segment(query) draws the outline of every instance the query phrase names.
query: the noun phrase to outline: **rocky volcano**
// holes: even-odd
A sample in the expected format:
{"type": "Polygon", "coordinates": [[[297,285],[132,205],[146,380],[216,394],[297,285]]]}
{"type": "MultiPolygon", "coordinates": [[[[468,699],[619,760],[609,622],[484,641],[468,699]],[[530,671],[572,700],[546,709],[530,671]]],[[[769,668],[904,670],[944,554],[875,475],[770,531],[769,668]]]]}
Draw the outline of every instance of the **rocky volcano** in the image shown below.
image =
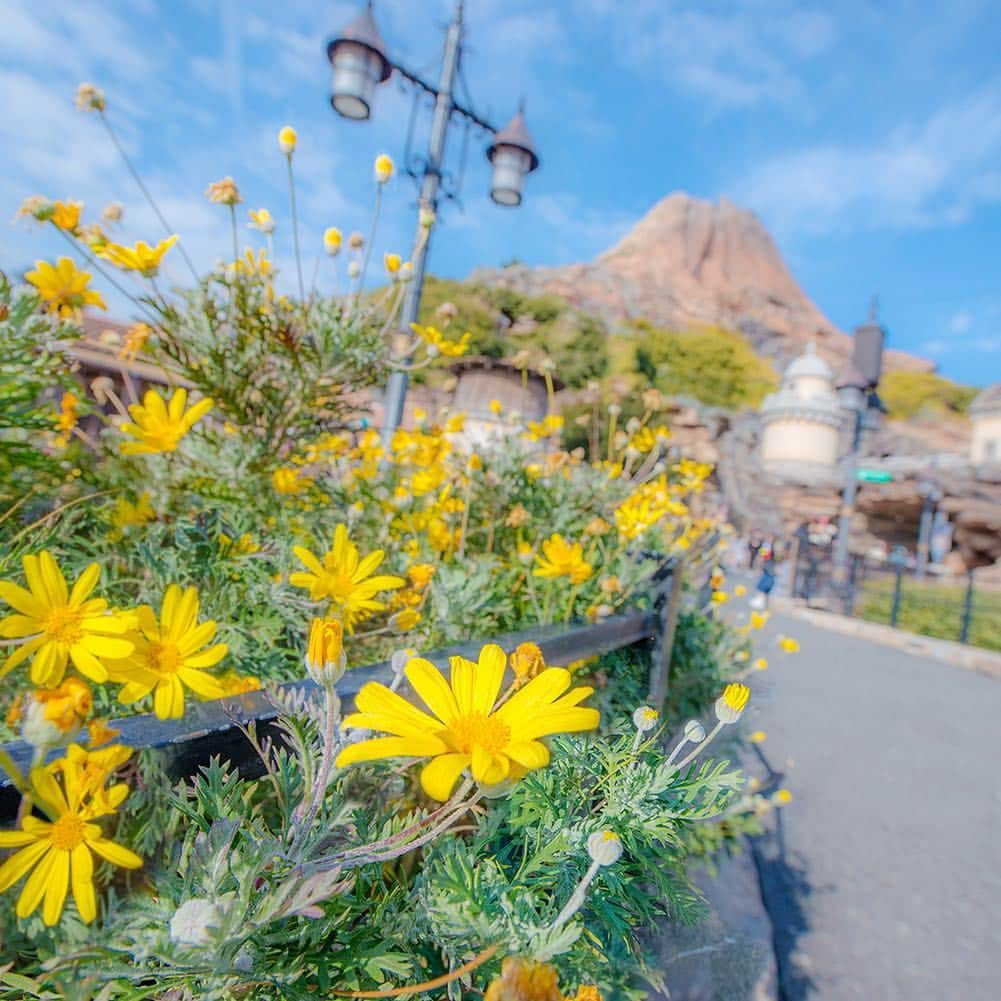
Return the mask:
{"type": "MultiPolygon", "coordinates": [[[[615,245],[592,262],[553,267],[510,266],[500,269],[477,269],[470,278],[483,284],[506,286],[531,295],[554,293],[568,300],[574,307],[600,316],[613,326],[625,321],[643,318],[658,326],[679,329],[717,326],[743,331],[758,351],[781,362],[800,352],[811,339],[837,368],[850,356],[851,339],[831,323],[808,297],[791,274],[773,238],[755,214],[723,198],[716,204],[677,191],[660,201],[615,245]]],[[[887,367],[932,371],[932,363],[901,352],[889,351],[887,367]]]]}

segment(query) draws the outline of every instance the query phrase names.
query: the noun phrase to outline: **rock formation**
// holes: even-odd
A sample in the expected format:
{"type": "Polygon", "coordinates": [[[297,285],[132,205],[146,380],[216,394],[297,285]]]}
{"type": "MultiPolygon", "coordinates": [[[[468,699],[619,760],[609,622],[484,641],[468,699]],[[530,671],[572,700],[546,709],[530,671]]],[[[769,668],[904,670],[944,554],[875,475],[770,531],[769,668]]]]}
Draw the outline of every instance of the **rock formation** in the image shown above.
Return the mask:
{"type": "MultiPolygon", "coordinates": [[[[805,343],[815,340],[821,353],[839,370],[850,354],[851,340],[822,314],[795,281],[769,232],[753,213],[723,198],[717,204],[677,192],[661,200],[615,245],[592,262],[553,267],[508,266],[502,269],[477,269],[470,277],[473,281],[510,287],[527,294],[558,293],[577,308],[597,314],[612,324],[639,317],[668,328],[690,328],[711,325],[744,331],[757,351],[783,361],[801,352],[805,343]]],[[[887,367],[931,371],[933,363],[891,350],[886,359],[887,367]]]]}

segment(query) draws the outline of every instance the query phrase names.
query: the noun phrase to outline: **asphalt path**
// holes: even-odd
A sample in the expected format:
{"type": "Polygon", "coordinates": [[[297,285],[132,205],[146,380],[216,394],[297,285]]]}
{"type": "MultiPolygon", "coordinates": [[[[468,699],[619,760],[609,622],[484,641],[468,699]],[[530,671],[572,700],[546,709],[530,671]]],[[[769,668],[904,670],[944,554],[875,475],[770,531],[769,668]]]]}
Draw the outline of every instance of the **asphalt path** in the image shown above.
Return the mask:
{"type": "MultiPolygon", "coordinates": [[[[751,675],[752,701],[744,719],[749,730],[766,730],[763,757],[795,796],[792,803],[773,814],[770,833],[754,841],[763,895],[773,923],[783,1000],[868,1001],[998,1001],[1001,997],[1001,681],[774,614],[755,644],[770,662],[769,670],[751,675]],[[797,638],[801,652],[786,655],[776,648],[779,633],[797,638]]],[[[763,761],[752,759],[749,769],[763,779],[768,774],[763,761]]]]}

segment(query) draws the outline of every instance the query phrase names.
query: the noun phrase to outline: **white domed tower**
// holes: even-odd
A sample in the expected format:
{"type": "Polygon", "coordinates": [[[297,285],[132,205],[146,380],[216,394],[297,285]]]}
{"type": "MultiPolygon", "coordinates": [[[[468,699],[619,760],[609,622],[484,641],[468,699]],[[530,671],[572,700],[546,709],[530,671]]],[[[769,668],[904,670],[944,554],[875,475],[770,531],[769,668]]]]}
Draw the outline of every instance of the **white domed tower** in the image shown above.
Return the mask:
{"type": "Polygon", "coordinates": [[[997,383],[985,389],[973,400],[969,411],[973,427],[970,451],[970,462],[974,467],[993,466],[1001,466],[1001,383],[997,383]]]}
{"type": "Polygon", "coordinates": [[[764,428],[760,455],[766,469],[775,473],[793,472],[800,473],[811,470],[829,472],[837,465],[839,451],[839,433],[842,415],[834,385],[834,374],[829,365],[817,354],[815,345],[811,342],[804,352],[787,367],[779,391],[766,397],[760,409],[764,428]]]}

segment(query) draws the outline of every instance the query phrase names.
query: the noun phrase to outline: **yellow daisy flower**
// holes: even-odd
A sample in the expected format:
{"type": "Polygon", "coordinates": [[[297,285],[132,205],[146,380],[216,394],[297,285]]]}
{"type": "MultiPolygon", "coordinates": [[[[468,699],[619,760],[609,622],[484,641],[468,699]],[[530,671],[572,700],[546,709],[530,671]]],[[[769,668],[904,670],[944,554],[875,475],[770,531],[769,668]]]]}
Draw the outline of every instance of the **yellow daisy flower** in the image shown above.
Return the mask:
{"type": "Polygon", "coordinates": [[[56,201],[53,205],[53,210],[49,220],[56,227],[75,235],[80,225],[81,212],[84,203],[71,201],[64,202],[56,201]]]}
{"type": "Polygon", "coordinates": [[[68,319],[78,319],[86,306],[95,305],[102,309],[107,309],[100,291],[88,288],[92,274],[79,270],[71,258],[61,256],[55,266],[44,261],[36,261],[36,270],[25,273],[26,280],[36,288],[47,306],[47,310],[68,319]]]}
{"type": "MultiPolygon", "coordinates": [[[[50,817],[49,822],[29,814],[22,819],[20,830],[0,831],[0,848],[21,848],[0,866],[0,892],[6,890],[29,872],[16,906],[17,917],[28,918],[41,904],[43,922],[50,927],[60,919],[70,886],[81,919],[88,924],[97,914],[96,895],[93,881],[94,855],[124,868],[139,868],[143,860],[132,851],[104,837],[96,818],[114,812],[128,794],[128,786],[122,782],[106,790],[102,788],[109,772],[99,767],[100,782],[96,785],[89,759],[95,756],[72,744],[66,757],[48,768],[38,767],[31,772],[31,800],[50,817]]],[[[119,763],[131,753],[130,749],[112,748],[119,763]]]]}
{"type": "Polygon", "coordinates": [[[126,455],[155,454],[175,451],[180,441],[196,422],[208,412],[214,404],[212,398],[203,398],[186,411],[187,391],[183,388],[178,388],[167,404],[156,390],[150,389],[145,393],[142,404],[130,404],[129,412],[135,422],[122,424],[119,430],[137,440],[120,443],[120,450],[126,455]]]}
{"type": "Polygon", "coordinates": [[[800,644],[795,638],[782,635],[778,640],[780,648],[785,652],[790,653],[794,653],[800,651],[800,644]]]}
{"type": "Polygon", "coordinates": [[[131,248],[124,245],[107,242],[97,252],[99,256],[111,262],[121,269],[128,271],[137,271],[145,277],[151,277],[156,275],[163,257],[176,243],[179,239],[177,235],[173,235],[152,247],[144,241],[139,241],[131,248]]]}
{"type": "Polygon", "coordinates": [[[461,657],[452,657],[449,682],[433,663],[421,658],[410,659],[404,673],[433,715],[429,715],[377,681],[364,684],[356,699],[357,712],[346,717],[344,727],[376,730],[391,734],[350,745],[338,755],[337,766],[394,757],[431,757],[421,772],[421,786],[432,799],[447,801],[462,771],[470,768],[474,781],[490,787],[549,764],[550,751],[540,739],[550,734],[591,730],[599,724],[599,711],[578,705],[594,691],[587,685],[569,690],[572,676],[563,668],[546,668],[500,706],[496,707],[508,660],[502,649],[494,643],[483,646],[477,664],[461,657]]]}
{"type": "Polygon", "coordinates": [[[545,578],[568,577],[575,586],[586,581],[592,576],[593,566],[583,558],[583,546],[579,543],[570,543],[557,533],[542,543],[543,555],[536,555],[537,566],[533,571],[534,576],[545,578]]]}
{"type": "Polygon", "coordinates": [[[381,591],[398,589],[406,583],[401,577],[387,575],[371,576],[384,560],[384,550],[376,550],[361,559],[356,545],[348,539],[347,525],[341,524],[336,527],[332,547],[319,558],[302,546],[293,547],[293,551],[309,572],[294,572],[288,579],[293,586],[308,590],[313,601],[329,600],[343,620],[349,634],[356,623],[370,614],[385,609],[385,603],[375,599],[375,595],[381,591]]]}
{"type": "Polygon", "coordinates": [[[130,656],[110,668],[109,675],[113,681],[125,683],[117,696],[127,706],[153,693],[154,713],[161,719],[182,717],[184,709],[184,688],[189,688],[203,698],[220,698],[225,693],[219,681],[204,671],[220,662],[229,650],[225,642],[206,647],[216,633],[217,623],[211,620],[198,624],[199,600],[197,589],[189,586],[184,592],[176,583],[167,587],[158,621],[153,608],[145,604],[137,609],[138,632],[133,635],[134,649],[130,656]]]}
{"type": "Polygon", "coordinates": [[[108,604],[104,599],[88,598],[99,580],[100,567],[94,562],[81,575],[70,590],[63,575],[51,553],[44,551],[37,555],[26,555],[22,560],[28,589],[9,581],[0,581],[0,597],[17,612],[0,620],[0,638],[25,640],[0,666],[0,678],[32,656],[30,675],[33,685],[50,688],[60,685],[69,660],[81,673],[97,683],[107,680],[108,672],[102,660],[126,657],[133,648],[132,642],[124,636],[129,625],[122,617],[108,614],[108,604]]]}

